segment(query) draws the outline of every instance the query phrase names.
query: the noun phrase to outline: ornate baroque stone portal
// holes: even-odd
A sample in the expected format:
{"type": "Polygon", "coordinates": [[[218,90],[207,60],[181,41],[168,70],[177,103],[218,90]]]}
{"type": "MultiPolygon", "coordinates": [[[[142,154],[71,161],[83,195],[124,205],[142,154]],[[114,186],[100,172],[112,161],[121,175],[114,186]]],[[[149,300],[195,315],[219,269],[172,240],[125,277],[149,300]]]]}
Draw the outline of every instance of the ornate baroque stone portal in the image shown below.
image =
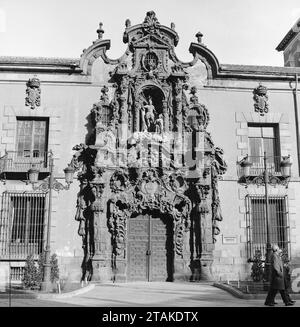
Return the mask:
{"type": "MultiPolygon", "coordinates": [[[[164,224],[172,227],[172,234],[163,230],[163,224],[157,224],[162,231],[168,234],[166,243],[162,243],[162,252],[165,248],[173,279],[212,279],[211,271],[214,243],[219,232],[218,221],[222,220],[217,180],[226,170],[226,165],[222,157],[222,150],[214,146],[211,136],[206,130],[209,120],[208,108],[198,102],[197,89],[189,85],[186,67],[193,65],[180,62],[174,54],[174,48],[178,42],[178,36],[174,29],[174,24],[169,28],[159,23],[154,12],[150,10],[142,24],[131,26],[131,22],[127,20],[123,40],[129,45],[126,52],[119,60],[109,60],[105,54],[106,40],[102,40],[103,30],[101,36],[85,53],[91,53],[94,49],[112,69],[106,86],[102,87],[100,101],[94,104],[91,115],[94,131],[90,144],[81,144],[74,147],[76,151],[70,164],[78,171],[78,176],[81,186],[78,194],[76,220],[79,221],[79,234],[83,240],[84,257],[83,266],[83,278],[128,280],[128,270],[134,259],[134,244],[128,244],[129,225],[134,222],[143,224],[143,220],[133,219],[147,215],[151,217],[166,217],[164,224]]],[[[149,245],[156,235],[149,219],[149,245]]],[[[148,260],[148,266],[155,265],[155,260],[148,260]]],[[[151,270],[146,276],[151,281],[151,270]]],[[[146,255],[152,255],[150,247],[146,255]]],[[[136,234],[134,239],[141,241],[136,234]]],[[[138,278],[139,267],[136,268],[138,278]]],[[[162,236],[158,241],[165,240],[162,236]]]]}

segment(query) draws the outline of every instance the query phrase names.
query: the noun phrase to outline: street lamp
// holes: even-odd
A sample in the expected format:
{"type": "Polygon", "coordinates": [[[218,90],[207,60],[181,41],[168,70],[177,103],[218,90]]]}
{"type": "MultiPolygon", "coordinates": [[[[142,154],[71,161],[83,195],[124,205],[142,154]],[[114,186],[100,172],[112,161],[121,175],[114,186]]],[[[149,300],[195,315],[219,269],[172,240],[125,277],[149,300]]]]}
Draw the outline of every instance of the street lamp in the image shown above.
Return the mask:
{"type": "Polygon", "coordinates": [[[50,276],[51,272],[50,255],[50,238],[51,222],[52,200],[52,190],[58,191],[63,190],[69,189],[70,185],[73,181],[73,177],[75,169],[69,165],[64,169],[66,185],[64,185],[57,181],[53,175],[54,167],[54,161],[52,152],[50,150],[49,158],[49,162],[50,174],[47,178],[43,180],[41,184],[35,185],[38,181],[39,170],[34,166],[28,170],[28,178],[34,190],[38,190],[46,192],[49,192],[48,214],[47,229],[47,234],[45,252],[44,272],[43,276],[43,280],[41,288],[44,291],[49,292],[51,289],[50,276]]]}
{"type": "Polygon", "coordinates": [[[290,156],[283,157],[280,163],[280,169],[281,175],[276,175],[272,174],[267,167],[267,158],[266,152],[264,152],[263,163],[264,161],[263,170],[261,174],[251,173],[251,168],[253,164],[249,159],[248,155],[239,162],[238,163],[240,167],[239,181],[238,182],[245,185],[246,187],[250,184],[254,184],[258,186],[264,185],[265,191],[265,210],[266,232],[266,248],[265,271],[265,277],[268,282],[269,278],[270,267],[271,253],[271,243],[270,236],[271,224],[269,214],[269,204],[268,183],[275,187],[278,183],[287,187],[291,174],[291,167],[290,156]]]}

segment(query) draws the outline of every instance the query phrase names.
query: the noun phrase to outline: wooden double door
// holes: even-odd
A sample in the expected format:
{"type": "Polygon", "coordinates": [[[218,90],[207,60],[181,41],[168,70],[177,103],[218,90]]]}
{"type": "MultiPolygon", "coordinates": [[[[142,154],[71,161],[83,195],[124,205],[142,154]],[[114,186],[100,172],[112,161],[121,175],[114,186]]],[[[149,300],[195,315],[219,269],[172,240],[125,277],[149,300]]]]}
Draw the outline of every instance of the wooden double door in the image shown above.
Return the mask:
{"type": "Polygon", "coordinates": [[[173,260],[174,255],[173,236],[173,222],[171,217],[167,215],[155,214],[147,214],[129,218],[127,231],[128,235],[127,271],[127,281],[173,281],[173,260]]]}

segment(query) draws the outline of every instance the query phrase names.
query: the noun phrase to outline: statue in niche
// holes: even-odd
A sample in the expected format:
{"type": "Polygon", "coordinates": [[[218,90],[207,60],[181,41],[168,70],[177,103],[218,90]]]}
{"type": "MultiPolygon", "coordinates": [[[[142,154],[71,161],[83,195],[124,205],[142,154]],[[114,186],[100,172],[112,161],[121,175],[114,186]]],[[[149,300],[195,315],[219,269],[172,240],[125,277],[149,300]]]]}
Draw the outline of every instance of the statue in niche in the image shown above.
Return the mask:
{"type": "Polygon", "coordinates": [[[146,117],[145,112],[145,107],[143,106],[141,106],[141,112],[140,131],[145,132],[143,131],[147,131],[146,119],[145,115],[146,117]]]}
{"type": "Polygon", "coordinates": [[[149,97],[148,104],[144,105],[145,113],[145,121],[148,133],[154,131],[155,113],[156,111],[154,106],[152,103],[152,99],[153,98],[149,97]]]}
{"type": "Polygon", "coordinates": [[[159,134],[162,134],[163,132],[163,115],[161,114],[159,114],[157,119],[155,121],[155,132],[159,134]]]}

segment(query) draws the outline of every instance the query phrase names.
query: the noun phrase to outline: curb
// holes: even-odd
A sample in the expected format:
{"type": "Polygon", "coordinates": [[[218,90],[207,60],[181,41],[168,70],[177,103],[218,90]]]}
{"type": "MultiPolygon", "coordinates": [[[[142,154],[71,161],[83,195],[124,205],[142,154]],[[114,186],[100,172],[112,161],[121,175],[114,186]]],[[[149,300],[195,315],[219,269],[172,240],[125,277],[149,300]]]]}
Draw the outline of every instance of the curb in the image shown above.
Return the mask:
{"type": "Polygon", "coordinates": [[[226,291],[234,296],[238,298],[250,300],[248,299],[256,299],[256,297],[252,294],[246,294],[228,285],[219,283],[213,283],[212,287],[213,286],[226,291]]]}
{"type": "MultiPolygon", "coordinates": [[[[267,294],[267,292],[263,294],[257,294],[249,293],[251,294],[246,294],[235,288],[229,285],[225,284],[218,283],[214,283],[213,286],[221,289],[226,291],[234,296],[238,298],[250,300],[263,300],[266,298],[267,294]]],[[[300,298],[300,294],[292,293],[290,293],[291,298],[297,300],[299,300],[300,298]]]]}
{"type": "Polygon", "coordinates": [[[0,299],[7,299],[10,297],[16,299],[39,299],[43,300],[50,299],[54,299],[67,298],[86,293],[87,292],[95,288],[95,284],[89,284],[89,285],[73,291],[65,293],[59,293],[61,294],[55,293],[47,293],[37,294],[36,292],[28,290],[27,291],[17,292],[9,294],[9,293],[0,294],[0,299]]]}
{"type": "Polygon", "coordinates": [[[80,289],[65,293],[57,294],[51,294],[47,293],[43,294],[39,294],[35,297],[38,299],[42,299],[40,300],[47,299],[56,299],[67,298],[82,294],[83,294],[90,291],[95,288],[95,284],[88,284],[90,285],[80,288],[80,289]]]}

